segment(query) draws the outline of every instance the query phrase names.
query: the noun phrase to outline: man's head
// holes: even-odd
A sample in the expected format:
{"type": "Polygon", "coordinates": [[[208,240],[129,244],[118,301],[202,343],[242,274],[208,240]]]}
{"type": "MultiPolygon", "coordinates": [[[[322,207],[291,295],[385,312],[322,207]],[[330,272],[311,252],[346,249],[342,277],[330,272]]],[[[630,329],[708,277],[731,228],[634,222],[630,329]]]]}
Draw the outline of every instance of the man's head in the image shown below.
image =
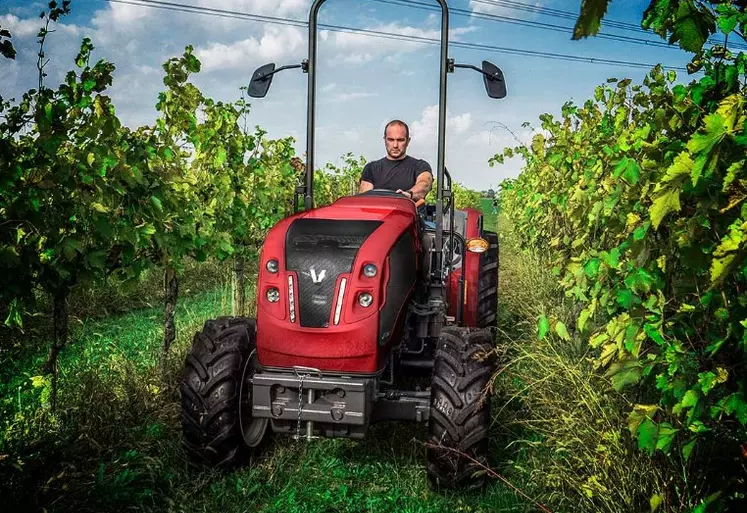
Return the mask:
{"type": "Polygon", "coordinates": [[[388,159],[397,160],[403,159],[406,155],[406,151],[410,141],[409,132],[409,128],[406,123],[400,120],[392,120],[385,126],[384,135],[385,145],[388,159]]]}

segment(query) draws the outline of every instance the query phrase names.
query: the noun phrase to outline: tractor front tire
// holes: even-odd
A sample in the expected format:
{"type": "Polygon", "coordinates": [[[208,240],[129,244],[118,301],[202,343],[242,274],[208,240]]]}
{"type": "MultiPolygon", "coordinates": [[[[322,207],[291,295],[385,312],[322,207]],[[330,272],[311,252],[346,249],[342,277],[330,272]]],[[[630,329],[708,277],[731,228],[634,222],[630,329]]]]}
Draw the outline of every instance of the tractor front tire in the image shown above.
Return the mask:
{"type": "Polygon", "coordinates": [[[251,414],[251,389],[250,380],[257,368],[256,349],[256,322],[252,319],[237,317],[226,317],[206,321],[202,330],[194,335],[192,347],[187,355],[181,388],[181,416],[184,446],[198,462],[211,466],[222,467],[234,465],[240,461],[243,450],[246,446],[255,447],[263,440],[267,425],[267,419],[252,419],[251,414]]]}
{"type": "Polygon", "coordinates": [[[478,326],[482,328],[497,326],[498,288],[498,273],[499,257],[498,236],[496,232],[484,231],[483,238],[488,242],[489,246],[488,250],[480,256],[478,295],[478,326]]]}
{"type": "Polygon", "coordinates": [[[477,488],[483,486],[488,465],[488,449],[490,417],[490,382],[495,369],[492,337],[489,330],[449,326],[444,328],[438,341],[431,387],[431,400],[427,452],[429,485],[434,489],[477,488]]]}

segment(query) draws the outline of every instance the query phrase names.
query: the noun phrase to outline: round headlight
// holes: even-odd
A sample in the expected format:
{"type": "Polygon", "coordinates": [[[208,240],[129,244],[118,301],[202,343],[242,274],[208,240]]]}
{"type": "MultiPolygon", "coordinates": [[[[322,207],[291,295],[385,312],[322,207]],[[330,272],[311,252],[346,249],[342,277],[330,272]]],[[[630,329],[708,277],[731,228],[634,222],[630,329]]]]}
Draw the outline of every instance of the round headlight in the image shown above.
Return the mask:
{"type": "Polygon", "coordinates": [[[487,240],[478,237],[467,240],[466,247],[467,251],[474,253],[482,253],[486,252],[489,248],[489,244],[487,240]]]}
{"type": "Polygon", "coordinates": [[[358,301],[361,306],[366,308],[370,306],[373,302],[373,298],[371,294],[367,293],[361,293],[358,298],[358,301]]]}
{"type": "Polygon", "coordinates": [[[266,268],[269,272],[273,273],[277,273],[279,268],[278,264],[278,260],[272,259],[266,262],[266,268]]]}
{"type": "Polygon", "coordinates": [[[278,289],[273,287],[273,288],[268,289],[266,293],[267,300],[272,303],[275,303],[279,301],[280,297],[280,293],[278,289]]]}
{"type": "Polygon", "coordinates": [[[377,273],[377,267],[373,264],[366,264],[363,268],[363,274],[367,277],[375,277],[377,273]]]}

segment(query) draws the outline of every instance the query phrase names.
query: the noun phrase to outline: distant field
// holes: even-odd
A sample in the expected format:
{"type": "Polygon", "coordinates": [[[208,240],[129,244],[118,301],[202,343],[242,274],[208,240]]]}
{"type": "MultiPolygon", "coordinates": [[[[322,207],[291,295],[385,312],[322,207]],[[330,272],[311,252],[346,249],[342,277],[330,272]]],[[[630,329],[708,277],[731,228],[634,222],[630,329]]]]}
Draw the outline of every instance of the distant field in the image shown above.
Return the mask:
{"type": "Polygon", "coordinates": [[[498,215],[492,213],[492,198],[481,198],[480,205],[484,215],[484,226],[486,230],[493,231],[497,231],[497,223],[498,215]]]}

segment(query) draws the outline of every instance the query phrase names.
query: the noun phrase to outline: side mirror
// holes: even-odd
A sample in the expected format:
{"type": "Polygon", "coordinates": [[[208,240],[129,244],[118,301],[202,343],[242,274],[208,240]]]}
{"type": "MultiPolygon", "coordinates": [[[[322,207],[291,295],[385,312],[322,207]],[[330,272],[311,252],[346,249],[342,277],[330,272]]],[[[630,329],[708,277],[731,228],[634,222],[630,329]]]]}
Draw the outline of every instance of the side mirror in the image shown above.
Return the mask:
{"type": "Polygon", "coordinates": [[[484,82],[487,94],[490,98],[497,99],[505,98],[507,94],[506,83],[502,71],[494,64],[485,60],[482,63],[482,67],[484,82]]]}
{"type": "Polygon", "coordinates": [[[275,69],[275,63],[269,63],[256,69],[247,88],[249,96],[255,98],[261,98],[265,97],[271,84],[275,69]]]}

